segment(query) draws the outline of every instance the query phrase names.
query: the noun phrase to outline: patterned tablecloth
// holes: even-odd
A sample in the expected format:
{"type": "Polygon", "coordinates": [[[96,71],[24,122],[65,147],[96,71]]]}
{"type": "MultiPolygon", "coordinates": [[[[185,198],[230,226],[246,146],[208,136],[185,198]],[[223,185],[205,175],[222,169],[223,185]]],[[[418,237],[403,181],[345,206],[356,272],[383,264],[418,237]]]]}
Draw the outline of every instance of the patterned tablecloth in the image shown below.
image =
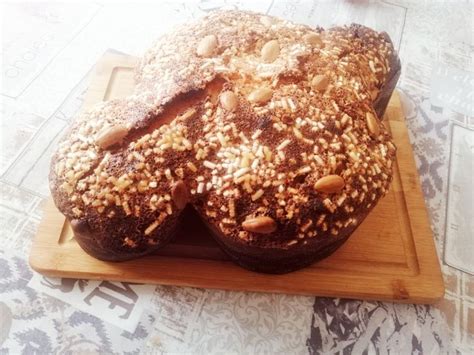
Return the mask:
{"type": "Polygon", "coordinates": [[[473,179],[474,143],[473,4],[469,2],[335,1],[237,1],[203,0],[132,4],[87,3],[4,3],[1,9],[2,37],[0,213],[0,353],[162,353],[174,352],[209,353],[391,353],[474,353],[474,250],[473,179]],[[223,7],[256,10],[311,25],[327,26],[357,22],[388,32],[399,50],[403,67],[399,85],[412,143],[447,288],[445,297],[438,305],[428,306],[213,290],[65,279],[47,279],[33,272],[27,264],[28,251],[42,214],[42,205],[49,194],[47,178],[49,160],[53,147],[82,102],[91,69],[100,56],[109,48],[139,56],[156,37],[175,25],[203,15],[210,10],[223,7]]]}

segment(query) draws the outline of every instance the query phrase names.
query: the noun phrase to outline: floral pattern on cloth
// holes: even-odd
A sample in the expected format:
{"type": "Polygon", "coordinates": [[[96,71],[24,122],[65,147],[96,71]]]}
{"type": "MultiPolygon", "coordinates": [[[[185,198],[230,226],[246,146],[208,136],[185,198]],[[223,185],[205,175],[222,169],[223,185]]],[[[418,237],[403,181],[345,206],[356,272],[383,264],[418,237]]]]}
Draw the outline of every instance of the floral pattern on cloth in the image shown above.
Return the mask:
{"type": "Polygon", "coordinates": [[[143,313],[140,321],[133,332],[127,332],[90,314],[78,310],[61,301],[33,289],[27,286],[32,276],[32,272],[26,262],[22,257],[0,252],[0,354],[6,353],[17,354],[60,354],[67,353],[138,354],[145,340],[149,335],[155,316],[148,312],[143,313]]]}
{"type": "Polygon", "coordinates": [[[344,354],[361,354],[365,352],[373,353],[398,354],[449,353],[450,345],[449,340],[446,336],[447,331],[446,326],[436,309],[422,305],[407,305],[390,303],[358,301],[324,298],[317,298],[314,304],[314,311],[311,335],[307,343],[311,354],[339,353],[344,354]]]}

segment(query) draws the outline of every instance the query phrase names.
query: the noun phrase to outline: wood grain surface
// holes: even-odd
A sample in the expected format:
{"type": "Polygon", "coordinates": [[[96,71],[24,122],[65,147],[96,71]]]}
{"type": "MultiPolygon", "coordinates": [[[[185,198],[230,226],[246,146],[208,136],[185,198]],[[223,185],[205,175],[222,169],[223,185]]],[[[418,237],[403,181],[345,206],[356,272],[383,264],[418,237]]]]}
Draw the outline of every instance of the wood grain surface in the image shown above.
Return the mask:
{"type": "MultiPolygon", "coordinates": [[[[388,300],[409,303],[433,303],[444,295],[444,286],[408,134],[398,96],[396,92],[391,100],[384,119],[389,126],[398,149],[393,182],[390,190],[346,243],[330,257],[302,270],[283,275],[268,275],[251,272],[241,268],[229,260],[212,239],[198,218],[189,210],[176,240],[156,254],[129,261],[118,263],[100,261],[84,253],[75,240],[69,225],[51,200],[47,203],[43,219],[33,244],[30,256],[30,264],[36,271],[49,276],[90,279],[101,279],[225,289],[313,295],[363,299],[388,300]]],[[[136,62],[135,58],[116,54],[106,54],[98,64],[84,103],[85,108],[98,101],[127,96],[133,88],[133,68],[136,62]]]]}

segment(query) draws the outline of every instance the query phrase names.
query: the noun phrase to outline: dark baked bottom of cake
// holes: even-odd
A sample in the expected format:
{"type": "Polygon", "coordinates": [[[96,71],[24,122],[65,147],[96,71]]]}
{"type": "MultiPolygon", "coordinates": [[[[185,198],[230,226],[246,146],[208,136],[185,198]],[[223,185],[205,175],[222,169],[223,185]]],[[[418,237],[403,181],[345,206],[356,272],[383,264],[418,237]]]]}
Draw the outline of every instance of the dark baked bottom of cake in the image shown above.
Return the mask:
{"type": "Polygon", "coordinates": [[[294,257],[281,258],[280,260],[267,260],[263,254],[261,258],[254,258],[242,253],[232,251],[226,247],[223,243],[217,242],[221,247],[231,258],[234,262],[243,267],[252,271],[271,274],[282,274],[298,270],[308,266],[329,256],[333,253],[348,239],[349,235],[343,238],[338,238],[338,242],[327,245],[319,250],[318,252],[311,254],[294,257]]]}
{"type": "Polygon", "coordinates": [[[336,238],[317,240],[311,245],[306,245],[296,249],[278,249],[274,250],[268,249],[258,249],[250,247],[242,249],[238,244],[234,243],[230,240],[222,237],[219,233],[212,225],[205,223],[208,229],[221,249],[236,263],[242,267],[252,271],[273,274],[282,274],[298,270],[327,257],[337,250],[348,238],[352,233],[355,228],[351,228],[343,237],[339,236],[336,238]]]}
{"type": "MultiPolygon", "coordinates": [[[[179,215],[178,218],[169,221],[159,228],[158,232],[160,236],[159,241],[157,244],[144,250],[138,250],[131,254],[129,249],[124,248],[120,245],[106,244],[102,242],[112,240],[103,236],[102,234],[94,232],[86,219],[69,221],[76,240],[83,250],[92,256],[100,260],[117,262],[129,260],[154,253],[174,239],[179,227],[182,215],[179,215]]],[[[119,224],[115,228],[120,229],[119,224]]]]}

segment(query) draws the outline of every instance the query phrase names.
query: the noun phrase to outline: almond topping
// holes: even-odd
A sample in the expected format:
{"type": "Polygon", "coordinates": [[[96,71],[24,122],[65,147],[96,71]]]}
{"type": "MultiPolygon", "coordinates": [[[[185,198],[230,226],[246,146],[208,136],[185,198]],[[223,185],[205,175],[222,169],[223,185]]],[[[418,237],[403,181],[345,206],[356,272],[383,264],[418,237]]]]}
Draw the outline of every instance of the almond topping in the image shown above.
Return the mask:
{"type": "Polygon", "coordinates": [[[245,220],[242,224],[242,228],[247,231],[255,233],[268,234],[274,232],[277,228],[276,222],[270,217],[264,216],[260,216],[252,218],[245,220]]]}
{"type": "Polygon", "coordinates": [[[238,103],[238,100],[236,95],[231,91],[225,91],[227,92],[223,92],[220,96],[220,103],[222,107],[228,111],[234,111],[238,103]]]}
{"type": "Polygon", "coordinates": [[[318,192],[329,193],[327,194],[335,193],[341,191],[345,184],[345,182],[343,178],[338,175],[328,175],[326,176],[321,178],[315,183],[314,187],[318,192]]]}
{"type": "Polygon", "coordinates": [[[279,42],[276,40],[272,40],[270,41],[269,41],[262,47],[261,52],[261,57],[263,61],[267,63],[271,63],[277,59],[280,53],[280,49],[279,42]]]}
{"type": "Polygon", "coordinates": [[[128,130],[126,126],[121,124],[117,124],[119,125],[105,127],[98,133],[96,137],[96,141],[97,145],[103,149],[107,149],[109,147],[121,142],[125,137],[128,133],[128,130]]]}
{"type": "Polygon", "coordinates": [[[249,96],[248,95],[248,100],[253,103],[259,104],[263,104],[270,100],[273,94],[273,91],[268,87],[262,87],[251,92],[249,96]]]}
{"type": "Polygon", "coordinates": [[[315,90],[320,91],[324,91],[327,87],[329,83],[329,78],[325,75],[315,75],[311,81],[311,87],[315,90]]]}
{"type": "Polygon", "coordinates": [[[366,115],[367,125],[370,133],[375,139],[380,133],[380,128],[376,117],[371,112],[367,112],[366,115]]]}
{"type": "Polygon", "coordinates": [[[215,35],[209,35],[203,38],[202,38],[197,47],[197,54],[202,57],[210,57],[214,54],[215,50],[217,47],[217,39],[215,35]]]}
{"type": "Polygon", "coordinates": [[[305,42],[313,46],[320,45],[322,44],[322,41],[320,35],[316,33],[312,32],[305,35],[303,38],[305,42]]]}
{"type": "Polygon", "coordinates": [[[189,197],[188,190],[185,184],[182,180],[179,180],[173,185],[171,193],[172,197],[174,203],[178,209],[183,209],[186,205],[188,203],[189,197]]]}

